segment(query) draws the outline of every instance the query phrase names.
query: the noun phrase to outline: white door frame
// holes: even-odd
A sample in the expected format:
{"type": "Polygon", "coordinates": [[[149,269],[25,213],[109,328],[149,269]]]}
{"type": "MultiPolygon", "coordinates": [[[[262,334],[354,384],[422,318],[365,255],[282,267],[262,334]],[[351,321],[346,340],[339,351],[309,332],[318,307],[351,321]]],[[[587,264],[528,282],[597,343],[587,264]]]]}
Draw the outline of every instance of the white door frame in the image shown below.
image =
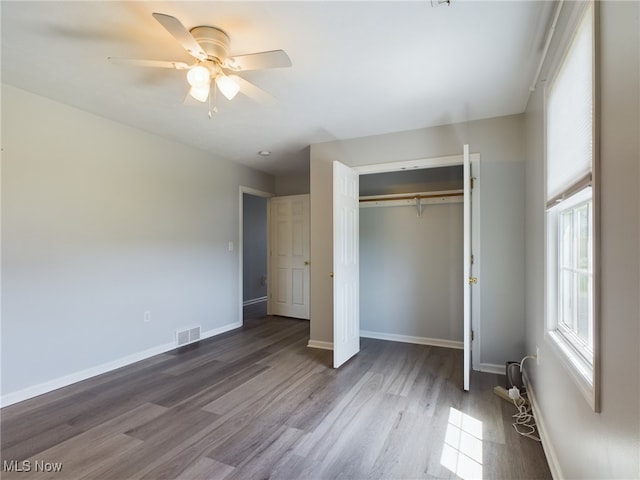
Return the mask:
{"type": "MultiPolygon", "coordinates": [[[[351,167],[360,174],[382,173],[450,166],[460,166],[464,164],[464,154],[384,163],[351,167]]],[[[473,202],[471,206],[472,228],[471,250],[474,255],[473,276],[480,278],[480,232],[479,228],[480,214],[480,202],[479,187],[480,153],[470,153],[471,174],[475,179],[475,187],[472,193],[473,202]]],[[[475,371],[480,369],[479,365],[481,312],[480,307],[480,293],[481,283],[479,282],[474,288],[471,300],[471,328],[474,333],[474,337],[471,341],[472,347],[472,367],[475,371]]]]}
{"type": "MultiPolygon", "coordinates": [[[[269,199],[275,194],[240,185],[239,190],[239,225],[238,248],[238,279],[238,289],[238,321],[241,326],[243,323],[243,253],[243,224],[244,220],[243,215],[243,194],[248,194],[269,199]]],[[[267,203],[267,252],[269,249],[269,203],[267,203]]],[[[269,255],[267,255],[267,270],[268,272],[270,267],[269,262],[269,255]]],[[[269,296],[269,281],[267,281],[267,296],[269,296]]]]}
{"type": "Polygon", "coordinates": [[[472,184],[471,166],[469,152],[469,145],[465,144],[463,148],[463,190],[464,194],[463,207],[463,220],[464,224],[463,229],[463,276],[462,280],[463,288],[463,348],[464,352],[463,357],[463,389],[468,392],[470,388],[471,354],[472,332],[471,324],[472,312],[471,314],[472,260],[471,237],[472,233],[471,214],[472,184]]]}

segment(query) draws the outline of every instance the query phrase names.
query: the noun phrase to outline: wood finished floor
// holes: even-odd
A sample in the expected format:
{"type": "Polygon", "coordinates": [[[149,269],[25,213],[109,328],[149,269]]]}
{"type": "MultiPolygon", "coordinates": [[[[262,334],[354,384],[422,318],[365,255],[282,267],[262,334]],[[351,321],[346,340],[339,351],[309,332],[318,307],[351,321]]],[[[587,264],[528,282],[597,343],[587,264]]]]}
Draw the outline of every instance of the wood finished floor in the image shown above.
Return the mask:
{"type": "Polygon", "coordinates": [[[360,353],[340,369],[331,369],[331,352],[308,348],[309,322],[279,317],[264,317],[244,321],[246,327],[176,350],[3,409],[1,415],[3,479],[49,478],[56,479],[90,478],[95,479],[386,479],[453,478],[516,479],[551,478],[540,443],[518,436],[510,424],[515,408],[493,394],[493,386],[504,383],[503,377],[473,372],[471,393],[461,391],[461,351],[362,338],[360,353]],[[62,472],[35,472],[37,462],[62,462],[62,472]],[[7,462],[29,460],[30,472],[8,472],[7,462]]]}

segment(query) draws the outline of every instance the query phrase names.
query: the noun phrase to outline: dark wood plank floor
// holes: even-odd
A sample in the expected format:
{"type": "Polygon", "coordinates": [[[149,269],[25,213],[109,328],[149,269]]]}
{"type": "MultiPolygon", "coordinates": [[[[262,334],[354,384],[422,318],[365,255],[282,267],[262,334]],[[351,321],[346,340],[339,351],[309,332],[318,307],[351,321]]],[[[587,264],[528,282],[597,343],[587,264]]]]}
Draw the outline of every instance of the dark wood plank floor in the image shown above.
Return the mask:
{"type": "Polygon", "coordinates": [[[363,339],[360,353],[337,371],[331,368],[331,352],[308,348],[309,322],[279,317],[247,319],[243,328],[185,347],[3,409],[1,415],[3,479],[49,478],[56,479],[96,478],[101,479],[373,479],[458,478],[513,479],[551,478],[540,443],[518,436],[510,424],[515,408],[493,394],[492,388],[505,380],[497,375],[473,373],[471,393],[461,391],[462,356],[459,350],[363,339]],[[42,469],[55,470],[55,463],[62,464],[62,472],[35,472],[42,469]],[[30,472],[9,471],[17,466],[30,472]]]}
{"type": "Polygon", "coordinates": [[[267,315],[267,300],[243,306],[243,316],[244,320],[249,320],[262,318],[267,315]]]}

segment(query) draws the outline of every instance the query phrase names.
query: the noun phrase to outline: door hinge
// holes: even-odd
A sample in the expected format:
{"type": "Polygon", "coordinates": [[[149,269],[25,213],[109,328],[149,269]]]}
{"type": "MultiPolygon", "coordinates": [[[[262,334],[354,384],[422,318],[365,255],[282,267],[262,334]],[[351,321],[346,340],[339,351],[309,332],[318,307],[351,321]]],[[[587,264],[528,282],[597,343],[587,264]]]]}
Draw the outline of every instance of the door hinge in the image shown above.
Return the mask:
{"type": "Polygon", "coordinates": [[[470,178],[470,188],[473,189],[475,185],[476,178],[477,177],[473,176],[471,177],[470,178]]]}
{"type": "Polygon", "coordinates": [[[469,277],[468,281],[470,285],[471,284],[477,284],[478,281],[477,277],[469,277]]]}
{"type": "Polygon", "coordinates": [[[474,341],[475,337],[474,330],[471,330],[471,341],[474,341]]]}
{"type": "Polygon", "coordinates": [[[474,256],[475,255],[471,254],[470,258],[470,262],[473,266],[474,262],[474,256]]]}

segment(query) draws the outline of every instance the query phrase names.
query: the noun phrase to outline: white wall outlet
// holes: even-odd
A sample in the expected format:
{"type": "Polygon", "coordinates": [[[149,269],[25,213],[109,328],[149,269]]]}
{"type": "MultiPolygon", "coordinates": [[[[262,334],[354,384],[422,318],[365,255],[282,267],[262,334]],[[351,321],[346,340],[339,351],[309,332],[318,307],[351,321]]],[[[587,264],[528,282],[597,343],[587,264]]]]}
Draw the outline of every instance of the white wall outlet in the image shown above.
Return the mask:
{"type": "Polygon", "coordinates": [[[145,311],[143,316],[143,320],[146,324],[147,323],[151,321],[151,315],[150,311],[145,311]]]}
{"type": "Polygon", "coordinates": [[[540,355],[539,348],[536,344],[536,364],[539,365],[540,361],[540,355]]]}

